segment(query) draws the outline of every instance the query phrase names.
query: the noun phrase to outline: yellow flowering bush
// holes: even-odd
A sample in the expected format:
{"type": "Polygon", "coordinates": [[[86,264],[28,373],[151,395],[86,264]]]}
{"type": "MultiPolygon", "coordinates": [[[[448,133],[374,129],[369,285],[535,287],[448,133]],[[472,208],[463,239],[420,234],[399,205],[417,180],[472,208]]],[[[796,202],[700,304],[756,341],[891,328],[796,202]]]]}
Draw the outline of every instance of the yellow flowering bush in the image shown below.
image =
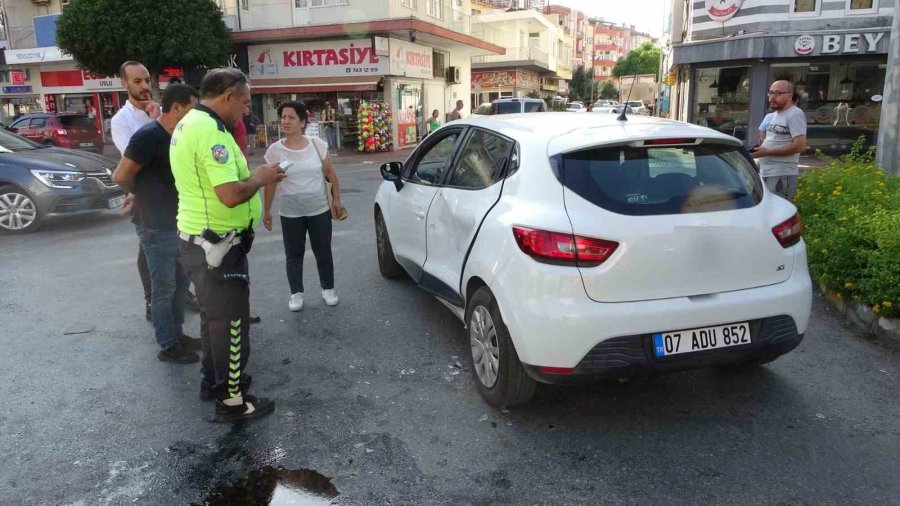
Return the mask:
{"type": "Polygon", "coordinates": [[[857,143],[848,155],[836,160],[831,160],[826,167],[812,170],[801,176],[795,200],[804,226],[804,237],[808,244],[808,258],[813,277],[829,289],[848,299],[854,299],[869,305],[883,316],[900,317],[900,310],[894,302],[900,301],[900,177],[889,176],[875,166],[872,149],[866,151],[861,143],[857,143]]]}

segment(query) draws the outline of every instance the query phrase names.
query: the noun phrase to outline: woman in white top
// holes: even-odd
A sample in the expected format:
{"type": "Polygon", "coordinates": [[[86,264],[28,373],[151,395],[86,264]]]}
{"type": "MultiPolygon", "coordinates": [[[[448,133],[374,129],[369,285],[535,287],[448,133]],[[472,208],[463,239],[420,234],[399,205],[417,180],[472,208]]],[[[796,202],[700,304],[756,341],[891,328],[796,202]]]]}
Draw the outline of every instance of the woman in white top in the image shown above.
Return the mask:
{"type": "Polygon", "coordinates": [[[263,224],[267,230],[272,230],[271,206],[277,192],[279,202],[278,211],[280,216],[286,259],[286,270],[291,292],[289,308],[292,312],[303,309],[303,263],[307,233],[316,259],[323,298],[327,306],[336,306],[339,300],[334,289],[334,271],[331,245],[332,239],[332,211],[338,217],[342,211],[339,182],[329,155],[327,143],[317,138],[304,136],[309,114],[303,102],[289,101],[277,107],[285,137],[268,148],[265,157],[267,163],[293,162],[286,170],[288,177],[276,185],[265,187],[263,224]],[[333,205],[330,209],[325,191],[325,176],[332,184],[333,205]]]}

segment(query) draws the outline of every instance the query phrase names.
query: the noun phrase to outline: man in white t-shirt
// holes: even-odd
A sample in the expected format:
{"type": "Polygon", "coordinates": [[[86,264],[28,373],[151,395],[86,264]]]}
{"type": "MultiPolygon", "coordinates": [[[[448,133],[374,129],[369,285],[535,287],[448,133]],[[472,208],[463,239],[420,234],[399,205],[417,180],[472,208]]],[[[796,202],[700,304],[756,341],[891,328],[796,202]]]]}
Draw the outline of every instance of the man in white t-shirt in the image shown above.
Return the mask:
{"type": "Polygon", "coordinates": [[[152,101],[150,75],[147,69],[141,63],[134,61],[126,61],[120,68],[121,84],[128,92],[128,100],[111,119],[111,131],[114,143],[118,150],[123,154],[133,134],[143,126],[159,116],[161,111],[159,105],[152,101]]]}
{"type": "Polygon", "coordinates": [[[761,145],[751,151],[751,155],[759,160],[760,174],[769,190],[791,201],[796,193],[799,171],[799,154],[806,149],[807,123],[805,113],[792,103],[794,91],[793,85],[789,81],[779,80],[771,85],[768,94],[770,108],[774,111],[765,127],[766,136],[761,145]]]}

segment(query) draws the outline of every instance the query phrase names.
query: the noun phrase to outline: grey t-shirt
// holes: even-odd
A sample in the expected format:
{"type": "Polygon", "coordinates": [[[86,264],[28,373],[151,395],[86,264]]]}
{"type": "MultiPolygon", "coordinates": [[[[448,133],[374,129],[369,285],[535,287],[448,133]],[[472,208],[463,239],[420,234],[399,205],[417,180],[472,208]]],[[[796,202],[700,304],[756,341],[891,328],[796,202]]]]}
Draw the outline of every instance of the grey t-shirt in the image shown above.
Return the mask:
{"type": "MultiPolygon", "coordinates": [[[[775,112],[766,126],[766,138],[762,145],[763,148],[782,148],[791,144],[795,137],[807,134],[807,120],[804,112],[795,105],[786,110],[775,112]]],[[[768,156],[759,158],[760,173],[761,177],[798,175],[799,153],[783,156],[768,156]]]]}

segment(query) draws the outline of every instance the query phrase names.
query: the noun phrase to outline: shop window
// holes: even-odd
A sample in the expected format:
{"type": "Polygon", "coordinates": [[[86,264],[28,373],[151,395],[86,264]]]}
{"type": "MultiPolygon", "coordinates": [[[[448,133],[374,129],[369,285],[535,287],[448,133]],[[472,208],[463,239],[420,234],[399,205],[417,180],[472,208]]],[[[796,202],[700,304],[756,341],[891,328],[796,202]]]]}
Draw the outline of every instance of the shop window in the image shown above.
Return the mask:
{"type": "Polygon", "coordinates": [[[846,12],[854,14],[873,13],[878,10],[878,0],[846,0],[846,12]]]}
{"type": "Polygon", "coordinates": [[[725,68],[717,68],[697,69],[696,74],[692,122],[708,127],[738,138],[746,142],[748,132],[749,110],[749,92],[750,84],[749,67],[729,67],[725,68]]]}
{"type": "Polygon", "coordinates": [[[813,64],[777,64],[772,66],[769,81],[780,79],[791,81],[795,85],[796,105],[805,113],[807,120],[807,144],[810,148],[837,155],[846,153],[852,144],[861,137],[872,146],[877,138],[881,112],[880,97],[884,92],[885,66],[876,62],[845,63],[841,62],[818,62],[813,64]]]}
{"type": "Polygon", "coordinates": [[[447,63],[449,59],[449,54],[435,50],[433,52],[433,77],[438,78],[446,78],[446,71],[447,63]]]}
{"type": "Polygon", "coordinates": [[[793,14],[816,15],[820,12],[820,5],[821,0],[792,0],[792,6],[791,11],[793,14]]]}

